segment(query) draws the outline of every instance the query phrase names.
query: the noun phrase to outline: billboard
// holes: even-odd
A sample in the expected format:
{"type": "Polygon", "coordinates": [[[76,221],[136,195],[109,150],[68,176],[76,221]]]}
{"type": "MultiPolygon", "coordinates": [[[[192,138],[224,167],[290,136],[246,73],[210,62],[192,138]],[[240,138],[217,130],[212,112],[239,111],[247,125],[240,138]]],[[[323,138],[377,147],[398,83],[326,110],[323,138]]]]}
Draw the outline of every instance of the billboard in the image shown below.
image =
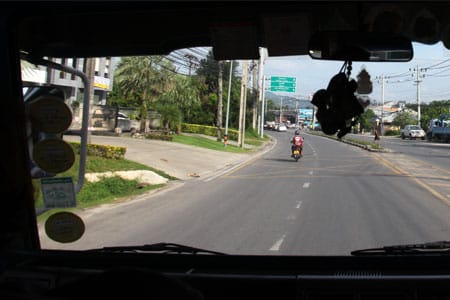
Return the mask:
{"type": "Polygon", "coordinates": [[[299,120],[311,120],[313,119],[313,115],[314,111],[312,108],[300,108],[298,112],[299,116],[299,120]]]}

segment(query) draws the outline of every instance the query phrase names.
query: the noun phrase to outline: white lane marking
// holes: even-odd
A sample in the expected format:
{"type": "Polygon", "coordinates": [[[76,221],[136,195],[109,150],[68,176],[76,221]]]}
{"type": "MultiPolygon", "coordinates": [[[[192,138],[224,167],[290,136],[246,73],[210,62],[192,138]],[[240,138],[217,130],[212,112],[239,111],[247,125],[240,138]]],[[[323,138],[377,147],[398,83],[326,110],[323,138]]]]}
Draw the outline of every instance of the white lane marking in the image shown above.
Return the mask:
{"type": "Polygon", "coordinates": [[[313,175],[314,173],[314,171],[310,171],[309,174],[309,175],[313,175]]]}
{"type": "Polygon", "coordinates": [[[283,235],[279,240],[275,242],[275,244],[268,250],[273,251],[279,251],[280,248],[282,244],[283,243],[286,236],[287,235],[283,235]]]}
{"type": "Polygon", "coordinates": [[[292,214],[288,216],[287,219],[288,221],[292,221],[296,220],[297,217],[293,214],[292,214]]]}
{"type": "Polygon", "coordinates": [[[302,201],[299,201],[296,207],[298,209],[301,207],[302,203],[302,201]]]}
{"type": "Polygon", "coordinates": [[[308,188],[310,185],[310,183],[308,182],[303,184],[303,188],[308,188]]]}

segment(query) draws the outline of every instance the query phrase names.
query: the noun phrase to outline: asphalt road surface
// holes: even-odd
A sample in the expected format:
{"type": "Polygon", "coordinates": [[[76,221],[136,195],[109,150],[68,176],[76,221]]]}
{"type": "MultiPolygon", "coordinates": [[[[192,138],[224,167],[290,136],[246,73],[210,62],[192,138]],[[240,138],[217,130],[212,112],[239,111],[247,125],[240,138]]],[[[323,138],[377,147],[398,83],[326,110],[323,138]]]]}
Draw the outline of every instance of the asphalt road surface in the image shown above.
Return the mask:
{"type": "MultiPolygon", "coordinates": [[[[397,137],[382,137],[380,142],[383,147],[388,149],[390,152],[407,155],[414,159],[422,161],[444,169],[450,172],[450,143],[440,143],[417,139],[418,140],[411,140],[407,139],[403,140],[397,137]]],[[[373,136],[349,135],[351,137],[369,140],[373,141],[373,136]]]]}
{"type": "Polygon", "coordinates": [[[176,184],[166,191],[113,206],[101,207],[86,212],[83,216],[86,226],[86,233],[80,240],[72,244],[57,244],[43,239],[42,248],[85,249],[116,245],[133,245],[163,242],[174,242],[233,254],[314,255],[349,255],[351,250],[407,243],[417,243],[450,239],[450,204],[439,198],[408,175],[400,172],[398,168],[379,153],[372,153],[350,145],[321,137],[305,135],[304,156],[296,163],[290,156],[289,133],[270,132],[278,141],[273,149],[259,158],[220,176],[207,179],[200,178],[176,184]]]}

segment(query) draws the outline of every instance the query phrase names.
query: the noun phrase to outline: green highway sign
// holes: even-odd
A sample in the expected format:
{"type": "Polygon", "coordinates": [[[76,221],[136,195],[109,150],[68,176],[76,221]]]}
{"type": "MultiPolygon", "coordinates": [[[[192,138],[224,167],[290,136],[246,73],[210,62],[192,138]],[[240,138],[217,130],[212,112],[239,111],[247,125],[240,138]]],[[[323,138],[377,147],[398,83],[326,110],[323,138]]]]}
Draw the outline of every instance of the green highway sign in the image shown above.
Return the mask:
{"type": "Polygon", "coordinates": [[[270,91],[287,92],[295,92],[296,90],[296,78],[294,77],[288,77],[272,76],[271,78],[271,82],[270,91]]]}
{"type": "Polygon", "coordinates": [[[296,90],[294,85],[294,87],[278,86],[271,86],[270,91],[275,92],[295,92],[296,90]]]}
{"type": "Polygon", "coordinates": [[[273,81],[280,82],[290,82],[295,83],[296,81],[296,77],[285,77],[275,76],[271,76],[271,82],[275,82],[273,81]]]}

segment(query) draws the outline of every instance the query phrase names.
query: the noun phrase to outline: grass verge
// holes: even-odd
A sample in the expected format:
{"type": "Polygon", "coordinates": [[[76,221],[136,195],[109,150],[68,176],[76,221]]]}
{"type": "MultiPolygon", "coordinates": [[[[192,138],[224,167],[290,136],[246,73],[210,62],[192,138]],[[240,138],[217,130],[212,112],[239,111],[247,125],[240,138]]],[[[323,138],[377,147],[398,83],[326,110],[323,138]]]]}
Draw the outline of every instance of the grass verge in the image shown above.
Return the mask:
{"type": "MultiPolygon", "coordinates": [[[[193,146],[201,147],[213,150],[229,152],[236,153],[246,153],[253,150],[246,148],[243,149],[229,143],[225,148],[223,142],[218,142],[215,138],[200,136],[202,135],[174,135],[172,141],[175,142],[193,146]]],[[[270,136],[264,135],[264,138],[261,138],[255,130],[250,129],[246,131],[245,138],[245,144],[258,147],[262,145],[266,141],[270,140],[270,136]]]]}
{"type": "Polygon", "coordinates": [[[225,148],[223,143],[215,140],[204,137],[198,136],[178,135],[174,135],[172,141],[178,143],[199,147],[220,151],[236,153],[246,153],[252,151],[248,149],[243,149],[229,144],[225,148]]]}
{"type": "MultiPolygon", "coordinates": [[[[345,142],[356,144],[368,147],[369,149],[382,150],[383,148],[380,144],[368,141],[351,138],[345,137],[341,139],[344,143],[345,142]]],[[[308,134],[326,137],[331,139],[338,140],[339,140],[336,135],[327,135],[321,132],[313,131],[309,131],[308,134]]]]}
{"type": "MultiPolygon", "coordinates": [[[[115,177],[105,178],[95,183],[85,182],[80,192],[76,195],[77,201],[77,208],[84,208],[122,199],[141,194],[161,187],[164,185],[140,185],[137,180],[126,180],[117,176],[115,177]]],[[[165,173],[142,164],[124,159],[120,160],[110,159],[93,156],[88,156],[86,163],[86,173],[97,172],[137,170],[147,170],[152,171],[170,180],[178,179],[165,173]]],[[[75,163],[68,171],[57,175],[57,177],[72,177],[76,185],[78,178],[79,158],[78,154],[75,163]]],[[[40,179],[34,179],[33,182],[35,189],[36,208],[43,208],[43,199],[40,187],[40,179]]],[[[43,220],[50,214],[58,210],[53,209],[39,216],[37,220],[43,220]]],[[[61,209],[66,211],[70,209],[61,209]]]]}

